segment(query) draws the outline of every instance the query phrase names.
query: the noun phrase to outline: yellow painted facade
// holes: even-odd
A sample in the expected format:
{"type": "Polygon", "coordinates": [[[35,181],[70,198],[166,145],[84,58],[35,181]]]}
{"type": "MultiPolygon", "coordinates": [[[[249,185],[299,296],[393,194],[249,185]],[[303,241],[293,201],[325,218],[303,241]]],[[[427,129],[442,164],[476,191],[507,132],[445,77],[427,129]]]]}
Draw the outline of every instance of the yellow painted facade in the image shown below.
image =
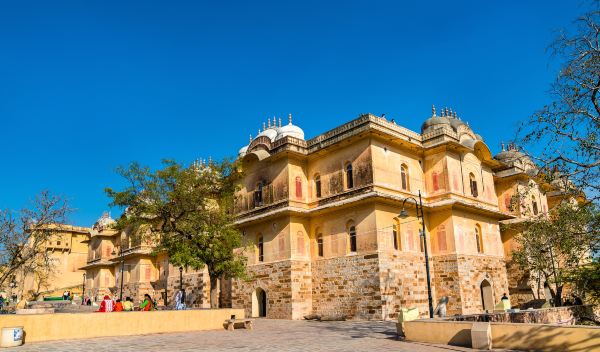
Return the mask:
{"type": "Polygon", "coordinates": [[[418,134],[383,118],[367,114],[306,141],[303,132],[290,121],[286,126],[271,124],[239,152],[245,174],[236,205],[237,222],[245,237],[250,281],[234,280],[232,295],[233,307],[245,308],[248,314],[255,312],[256,296],[267,293],[267,317],[297,319],[308,314],[335,315],[364,319],[394,318],[400,308],[419,307],[422,314],[427,312],[427,298],[422,240],[420,236],[421,225],[415,216],[415,201],[421,196],[425,211],[425,229],[430,259],[434,301],[449,296],[448,313],[476,313],[494,305],[509,288],[505,259],[510,256],[511,236],[502,234],[501,224],[548,211],[547,197],[526,172],[532,163],[512,147],[493,157],[487,145],[467,124],[448,111],[438,117],[434,111],[418,134]],[[406,204],[410,217],[398,219],[405,198],[412,198],[406,204]],[[490,285],[492,296],[481,294],[490,285]],[[510,204],[518,193],[517,208],[510,204]]]}
{"type": "Polygon", "coordinates": [[[84,271],[80,269],[85,263],[87,255],[87,244],[90,234],[89,228],[66,225],[61,225],[59,231],[48,241],[44,245],[45,249],[49,255],[52,265],[47,277],[42,274],[45,279],[40,280],[40,275],[36,273],[19,273],[17,280],[19,301],[22,297],[27,300],[36,299],[40,299],[46,296],[62,296],[64,291],[71,291],[72,294],[80,294],[84,271]]]}

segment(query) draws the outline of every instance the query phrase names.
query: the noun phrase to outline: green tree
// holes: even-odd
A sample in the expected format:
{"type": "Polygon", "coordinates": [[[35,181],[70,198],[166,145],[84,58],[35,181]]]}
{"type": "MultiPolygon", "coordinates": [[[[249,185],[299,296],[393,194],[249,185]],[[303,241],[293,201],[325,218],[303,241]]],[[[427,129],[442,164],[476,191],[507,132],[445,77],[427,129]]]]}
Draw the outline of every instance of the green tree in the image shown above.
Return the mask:
{"type": "Polygon", "coordinates": [[[540,151],[539,155],[529,155],[540,164],[540,175],[560,188],[578,195],[582,191],[587,192],[590,199],[597,200],[600,196],[600,138],[598,134],[600,130],[600,12],[597,1],[592,1],[592,10],[576,20],[573,32],[562,31],[550,48],[555,56],[562,63],[562,67],[549,90],[551,102],[538,111],[522,124],[519,132],[521,144],[531,151],[540,151]]]}
{"type": "Polygon", "coordinates": [[[163,168],[155,171],[132,162],[127,168],[120,167],[117,171],[127,182],[128,186],[119,192],[107,187],[106,193],[112,200],[112,205],[126,208],[125,213],[117,222],[117,228],[139,233],[157,243],[156,251],[166,251],[172,264],[200,270],[206,266],[210,279],[210,302],[212,308],[218,308],[217,285],[219,278],[229,278],[242,277],[245,272],[245,257],[236,249],[242,247],[242,237],[235,226],[232,212],[236,186],[240,176],[236,165],[226,160],[221,162],[195,163],[187,167],[174,161],[163,161],[163,168]]]}
{"type": "Polygon", "coordinates": [[[18,274],[24,275],[34,271],[41,272],[51,272],[53,267],[45,245],[56,235],[61,232],[61,224],[65,224],[67,216],[71,211],[66,200],[47,191],[43,191],[32,201],[30,206],[19,211],[5,210],[0,210],[0,287],[4,286],[18,274]]]}
{"type": "Polygon", "coordinates": [[[592,255],[599,249],[600,241],[600,216],[596,207],[591,203],[580,205],[564,202],[550,211],[548,216],[540,216],[531,218],[520,224],[522,232],[516,236],[517,248],[513,253],[513,259],[521,268],[541,277],[548,283],[555,306],[560,306],[562,302],[562,293],[565,284],[572,281],[570,277],[580,269],[592,262],[592,255]]]}

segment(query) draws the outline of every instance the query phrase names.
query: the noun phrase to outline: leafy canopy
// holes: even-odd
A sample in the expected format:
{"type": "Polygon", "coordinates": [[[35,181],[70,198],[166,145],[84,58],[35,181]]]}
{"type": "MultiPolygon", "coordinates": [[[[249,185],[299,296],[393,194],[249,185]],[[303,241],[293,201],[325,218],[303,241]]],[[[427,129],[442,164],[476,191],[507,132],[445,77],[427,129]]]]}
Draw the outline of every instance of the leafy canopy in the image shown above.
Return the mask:
{"type": "Polygon", "coordinates": [[[127,168],[121,167],[116,171],[127,181],[128,186],[117,192],[108,187],[105,192],[112,200],[112,205],[125,208],[125,214],[117,222],[117,228],[141,234],[156,245],[157,251],[167,251],[171,263],[181,266],[189,266],[195,269],[201,269],[206,265],[211,279],[221,277],[242,277],[245,271],[245,260],[241,253],[234,249],[242,247],[242,238],[234,223],[232,208],[237,182],[240,176],[236,165],[226,160],[207,164],[195,163],[187,167],[180,163],[170,160],[164,160],[162,169],[154,171],[137,163],[131,163],[127,168]]]}

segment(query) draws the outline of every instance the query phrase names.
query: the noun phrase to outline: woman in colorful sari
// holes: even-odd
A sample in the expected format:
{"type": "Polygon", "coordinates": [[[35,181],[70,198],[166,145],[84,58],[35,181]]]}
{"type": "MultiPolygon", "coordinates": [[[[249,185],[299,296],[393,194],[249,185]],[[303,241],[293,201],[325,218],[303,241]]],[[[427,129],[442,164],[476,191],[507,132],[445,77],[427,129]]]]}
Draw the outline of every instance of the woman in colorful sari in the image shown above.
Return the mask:
{"type": "Polygon", "coordinates": [[[140,304],[139,309],[141,311],[149,311],[153,309],[153,302],[149,294],[146,294],[145,293],[143,302],[140,304]]]}

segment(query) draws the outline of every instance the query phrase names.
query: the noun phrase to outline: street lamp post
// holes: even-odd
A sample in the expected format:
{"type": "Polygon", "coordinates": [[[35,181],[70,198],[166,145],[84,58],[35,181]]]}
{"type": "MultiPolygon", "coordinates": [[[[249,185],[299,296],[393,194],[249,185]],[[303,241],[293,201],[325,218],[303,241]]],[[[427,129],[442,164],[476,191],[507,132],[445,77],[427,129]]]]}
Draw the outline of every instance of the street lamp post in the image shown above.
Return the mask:
{"type": "Polygon", "coordinates": [[[86,273],[83,273],[83,282],[82,289],[81,304],[84,305],[85,301],[85,287],[86,273]]]}
{"type": "Polygon", "coordinates": [[[408,200],[412,200],[415,203],[417,219],[420,218],[422,227],[420,231],[420,235],[423,240],[424,253],[426,270],[426,274],[428,294],[428,302],[429,314],[430,318],[433,318],[433,303],[431,287],[431,283],[428,252],[426,236],[424,216],[424,211],[422,203],[421,193],[419,189],[418,193],[419,197],[419,201],[412,197],[405,198],[402,203],[402,208],[398,217],[401,218],[407,218],[409,215],[405,209],[405,205],[408,200]]]}
{"type": "Polygon", "coordinates": [[[14,289],[16,288],[17,284],[15,280],[15,277],[13,276],[10,283],[9,284],[11,295],[11,299],[14,303],[16,301],[14,293],[14,289]]]}
{"type": "MultiPolygon", "coordinates": [[[[123,251],[122,246],[119,246],[119,256],[121,264],[120,271],[121,282],[120,283],[120,291],[119,298],[122,302],[123,298],[123,289],[124,275],[123,277],[124,266],[123,251]]],[[[116,254],[116,253],[113,248],[113,250],[112,255],[116,254]]]]}
{"type": "Polygon", "coordinates": [[[183,291],[183,284],[182,275],[183,269],[180,265],[179,271],[180,275],[180,290],[183,291]]]}

